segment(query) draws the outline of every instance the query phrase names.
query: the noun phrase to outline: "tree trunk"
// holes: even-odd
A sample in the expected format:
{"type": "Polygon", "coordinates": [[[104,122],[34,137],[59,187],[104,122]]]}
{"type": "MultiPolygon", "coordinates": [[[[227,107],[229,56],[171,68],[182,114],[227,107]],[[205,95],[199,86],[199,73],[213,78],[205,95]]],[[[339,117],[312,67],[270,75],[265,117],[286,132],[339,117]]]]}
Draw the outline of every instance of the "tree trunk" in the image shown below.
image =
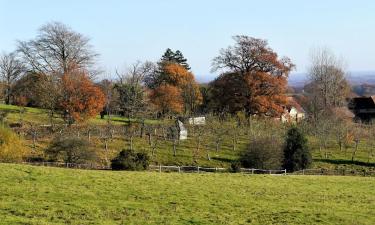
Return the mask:
{"type": "Polygon", "coordinates": [[[176,142],[177,142],[175,138],[173,140],[173,153],[175,157],[176,155],[176,142]]]}

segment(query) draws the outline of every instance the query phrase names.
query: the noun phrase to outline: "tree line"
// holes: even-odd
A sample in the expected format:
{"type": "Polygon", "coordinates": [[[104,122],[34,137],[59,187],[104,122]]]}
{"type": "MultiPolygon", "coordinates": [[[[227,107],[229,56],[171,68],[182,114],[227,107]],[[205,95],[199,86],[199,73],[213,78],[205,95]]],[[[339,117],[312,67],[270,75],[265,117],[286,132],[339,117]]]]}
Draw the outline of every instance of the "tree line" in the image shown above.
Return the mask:
{"type": "MultiPolygon", "coordinates": [[[[208,84],[198,84],[190,66],[181,51],[168,48],[157,62],[145,61],[137,61],[124,70],[116,70],[111,79],[98,80],[98,75],[103,73],[97,65],[98,55],[94,50],[89,38],[61,23],[55,22],[46,24],[39,29],[36,37],[27,41],[17,41],[17,48],[14,52],[2,54],[0,58],[0,71],[3,99],[6,104],[43,108],[48,111],[50,126],[54,126],[56,115],[60,116],[68,126],[75,124],[82,124],[89,119],[100,114],[102,118],[120,115],[129,118],[138,118],[144,124],[146,118],[176,118],[180,116],[191,116],[200,114],[211,115],[217,118],[218,128],[212,128],[217,150],[225,134],[232,136],[233,150],[236,150],[236,131],[242,122],[233,127],[233,132],[223,134],[220,124],[222,119],[230,115],[251,125],[250,121],[255,118],[277,118],[284,113],[288,104],[287,97],[291,93],[287,80],[290,73],[296,68],[289,57],[281,57],[271,48],[266,40],[242,35],[233,36],[234,44],[220,50],[219,54],[212,61],[212,71],[221,74],[208,84]]],[[[339,59],[328,49],[316,49],[311,56],[309,72],[309,82],[304,88],[305,93],[294,96],[309,115],[307,121],[315,137],[321,137],[324,146],[324,125],[328,118],[336,118],[340,125],[346,119],[336,109],[346,106],[351,86],[347,83],[343,60],[339,59]]],[[[248,148],[246,159],[262,159],[262,163],[278,155],[287,155],[289,160],[291,153],[285,150],[285,154],[279,151],[285,143],[285,149],[291,148],[287,140],[294,140],[295,136],[280,142],[280,136],[265,135],[261,138],[251,138],[249,146],[259,146],[248,148]]],[[[299,136],[298,132],[291,130],[291,135],[296,135],[300,143],[298,148],[305,149],[304,138],[299,136]]],[[[290,166],[290,162],[283,162],[279,156],[276,161],[270,163],[274,166],[286,165],[290,166]]],[[[198,153],[201,148],[201,135],[196,135],[196,149],[198,153]]],[[[243,165],[256,165],[263,168],[267,166],[244,160],[243,165]]],[[[149,141],[154,153],[158,142],[149,141]]],[[[177,139],[175,133],[172,137],[175,151],[177,139]]],[[[68,142],[56,140],[56,147],[68,142]]],[[[193,128],[198,134],[204,132],[198,128],[193,128]]],[[[308,155],[305,160],[303,164],[309,165],[308,155]]],[[[134,136],[128,127],[130,139],[134,136]]]]}

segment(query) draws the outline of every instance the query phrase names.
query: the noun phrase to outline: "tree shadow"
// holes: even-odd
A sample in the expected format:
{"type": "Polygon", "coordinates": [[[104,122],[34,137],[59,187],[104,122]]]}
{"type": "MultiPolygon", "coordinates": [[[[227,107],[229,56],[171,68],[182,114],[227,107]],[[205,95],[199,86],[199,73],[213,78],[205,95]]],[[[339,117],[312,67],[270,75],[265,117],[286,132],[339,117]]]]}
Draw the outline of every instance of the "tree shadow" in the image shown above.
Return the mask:
{"type": "Polygon", "coordinates": [[[369,167],[375,167],[375,163],[370,163],[354,160],[355,161],[350,160],[336,159],[315,159],[315,161],[329,163],[339,165],[345,165],[343,164],[351,165],[355,165],[369,167]]]}
{"type": "Polygon", "coordinates": [[[237,161],[237,160],[225,158],[219,157],[211,157],[212,161],[213,160],[229,163],[233,163],[237,161]]]}

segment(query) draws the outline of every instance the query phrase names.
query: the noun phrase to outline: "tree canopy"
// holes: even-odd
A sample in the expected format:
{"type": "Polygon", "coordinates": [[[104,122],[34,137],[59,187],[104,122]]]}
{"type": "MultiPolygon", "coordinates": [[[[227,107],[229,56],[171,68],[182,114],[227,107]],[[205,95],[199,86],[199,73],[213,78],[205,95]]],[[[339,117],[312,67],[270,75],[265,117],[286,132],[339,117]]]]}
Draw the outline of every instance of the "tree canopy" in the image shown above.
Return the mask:
{"type": "Polygon", "coordinates": [[[246,36],[235,36],[236,45],[221,50],[220,55],[213,59],[213,70],[224,69],[225,72],[222,74],[210,84],[212,92],[212,96],[215,100],[216,110],[228,110],[232,113],[245,109],[248,114],[252,114],[272,116],[277,116],[281,114],[286,103],[287,77],[294,66],[291,62],[289,58],[286,57],[279,59],[277,54],[269,47],[267,41],[246,36]]]}

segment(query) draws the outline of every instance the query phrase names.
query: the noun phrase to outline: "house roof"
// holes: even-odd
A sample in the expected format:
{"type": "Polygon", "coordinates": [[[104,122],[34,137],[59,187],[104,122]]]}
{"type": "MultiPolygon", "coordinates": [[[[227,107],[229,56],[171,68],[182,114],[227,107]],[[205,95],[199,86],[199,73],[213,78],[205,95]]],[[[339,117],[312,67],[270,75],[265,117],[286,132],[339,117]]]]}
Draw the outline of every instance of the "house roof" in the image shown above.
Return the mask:
{"type": "Polygon", "coordinates": [[[366,97],[362,96],[364,97],[359,97],[353,98],[353,108],[356,109],[371,109],[375,108],[375,96],[366,97]]]}
{"type": "Polygon", "coordinates": [[[294,97],[289,96],[288,98],[287,96],[287,102],[286,107],[288,110],[289,112],[293,106],[297,111],[301,113],[305,113],[304,109],[302,108],[300,104],[298,104],[298,103],[294,97]]]}

